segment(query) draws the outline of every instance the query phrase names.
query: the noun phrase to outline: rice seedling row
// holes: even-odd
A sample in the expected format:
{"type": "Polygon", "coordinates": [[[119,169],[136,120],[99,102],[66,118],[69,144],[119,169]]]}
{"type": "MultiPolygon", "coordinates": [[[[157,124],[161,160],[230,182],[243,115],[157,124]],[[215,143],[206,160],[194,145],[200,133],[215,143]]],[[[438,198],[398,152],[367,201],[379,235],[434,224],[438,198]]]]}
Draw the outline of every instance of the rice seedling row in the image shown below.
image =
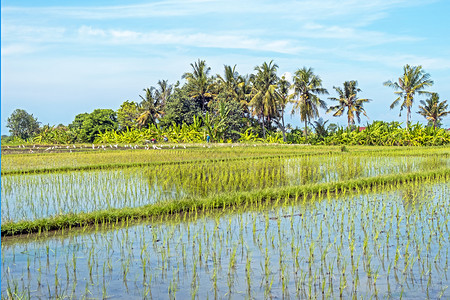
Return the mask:
{"type": "Polygon", "coordinates": [[[211,146],[197,147],[193,148],[189,145],[185,150],[183,145],[170,146],[166,145],[153,145],[155,149],[150,146],[129,145],[128,150],[93,150],[74,153],[54,153],[16,154],[2,155],[2,175],[14,172],[30,172],[44,170],[50,171],[55,170],[98,168],[103,166],[110,167],[152,163],[159,162],[169,162],[192,161],[204,159],[220,159],[278,155],[298,155],[303,154],[326,153],[340,150],[336,147],[318,147],[313,149],[305,146],[297,147],[288,146],[284,147],[275,147],[271,146],[263,147],[259,146],[251,147],[244,146],[220,147],[215,145],[211,146]],[[148,147],[146,151],[144,147],[148,147]]]}
{"type": "MultiPolygon", "coordinates": [[[[182,213],[158,214],[141,223],[135,223],[129,218],[98,221],[95,225],[52,233],[43,232],[25,237],[2,237],[2,297],[83,298],[190,298],[195,299],[218,298],[385,298],[404,299],[421,298],[444,299],[450,297],[448,271],[450,188],[447,182],[448,171],[443,170],[415,176],[411,175],[369,178],[337,183],[342,188],[336,190],[321,188],[317,192],[301,193],[292,189],[278,194],[274,191],[240,201],[234,196],[221,206],[194,205],[182,213]],[[375,184],[357,185],[363,181],[375,184]]],[[[314,186],[331,187],[331,182],[314,186]]]]}
{"type": "Polygon", "coordinates": [[[450,169],[444,169],[436,171],[420,172],[390,175],[356,179],[345,181],[311,184],[307,185],[270,188],[248,192],[223,193],[206,197],[190,197],[169,201],[163,201],[139,207],[114,208],[90,212],[73,213],[32,220],[7,221],[2,223],[2,236],[69,228],[98,223],[114,221],[131,218],[146,218],[163,215],[186,212],[195,209],[224,209],[233,205],[244,205],[258,201],[271,201],[280,197],[299,196],[318,195],[352,191],[361,189],[430,179],[445,180],[450,177],[450,169]]]}
{"type": "MultiPolygon", "coordinates": [[[[68,153],[22,154],[14,154],[2,155],[2,175],[75,170],[107,169],[140,166],[162,163],[205,160],[217,160],[279,156],[319,155],[332,153],[337,154],[341,153],[341,148],[336,146],[319,147],[285,145],[281,146],[232,145],[227,147],[215,145],[203,148],[189,148],[185,149],[181,146],[177,148],[160,145],[161,150],[142,150],[143,146],[136,148],[130,145],[128,150],[111,151],[95,150],[88,152],[68,153]]],[[[450,157],[450,151],[448,147],[429,147],[425,148],[409,147],[368,147],[348,146],[347,150],[351,150],[351,155],[386,156],[421,156],[438,155],[442,157],[450,157]]]]}
{"type": "Polygon", "coordinates": [[[450,160],[436,156],[407,158],[403,157],[372,157],[323,155],[295,158],[248,159],[236,161],[204,161],[195,163],[166,165],[153,165],[152,167],[88,172],[72,172],[31,175],[11,175],[2,177],[2,223],[39,219],[69,214],[87,213],[115,208],[138,207],[150,204],[189,198],[207,197],[224,193],[230,193],[282,187],[331,182],[384,175],[443,169],[449,164],[450,160]]]}

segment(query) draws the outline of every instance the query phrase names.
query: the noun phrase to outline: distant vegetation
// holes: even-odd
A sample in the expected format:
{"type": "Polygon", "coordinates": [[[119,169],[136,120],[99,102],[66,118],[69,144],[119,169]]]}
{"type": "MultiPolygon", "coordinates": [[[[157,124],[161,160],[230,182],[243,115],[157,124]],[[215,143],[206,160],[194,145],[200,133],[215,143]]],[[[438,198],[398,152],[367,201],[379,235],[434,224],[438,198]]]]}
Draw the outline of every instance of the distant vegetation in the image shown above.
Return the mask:
{"type": "Polygon", "coordinates": [[[208,135],[211,142],[251,142],[337,145],[341,144],[356,145],[442,145],[450,142],[450,132],[440,128],[442,119],[449,114],[447,101],[440,101],[438,94],[425,90],[434,83],[421,66],[404,66],[402,76],[396,81],[386,81],[383,85],[393,88],[397,97],[391,105],[391,110],[400,104],[400,113],[406,109],[406,129],[402,128],[400,123],[375,121],[361,128],[355,125],[361,123],[361,116],[368,116],[363,104],[372,100],[358,97],[359,88],[356,80],[345,81],[342,87],[333,87],[336,95],[327,98],[337,104],[329,106],[321,96],[329,94],[318,75],[314,74],[313,69],[304,67],[294,72],[293,83],[277,75],[278,66],[272,61],[255,67],[253,74],[241,75],[236,71],[236,66],[224,66],[224,75],[211,75],[211,70],[203,59],[191,64],[192,71],[182,74],[185,83],[169,84],[167,80],[159,80],[155,87],[145,88],[138,101],[125,100],[116,111],[109,109],[96,109],[92,112],[77,114],[71,124],[54,126],[47,125],[41,126],[35,117],[20,109],[15,110],[8,120],[7,126],[10,130],[11,137],[2,137],[2,144],[21,144],[25,143],[42,144],[106,143],[114,144],[145,143],[154,140],[160,142],[166,140],[170,142],[205,142],[208,135]],[[424,95],[427,99],[421,100],[418,113],[429,122],[426,126],[410,123],[413,104],[418,95],[424,95]],[[284,123],[284,115],[287,103],[293,103],[292,115],[298,114],[304,126],[300,129],[284,123]],[[347,115],[347,127],[341,127],[320,118],[319,107],[336,117],[347,115]]]}

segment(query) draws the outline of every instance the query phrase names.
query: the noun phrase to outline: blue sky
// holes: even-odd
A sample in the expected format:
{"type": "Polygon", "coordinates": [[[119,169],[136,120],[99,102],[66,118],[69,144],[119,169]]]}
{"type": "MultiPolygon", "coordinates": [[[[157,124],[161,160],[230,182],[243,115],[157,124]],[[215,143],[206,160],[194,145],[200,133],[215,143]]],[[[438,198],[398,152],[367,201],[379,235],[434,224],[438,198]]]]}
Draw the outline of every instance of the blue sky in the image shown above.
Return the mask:
{"type": "MultiPolygon", "coordinates": [[[[363,1],[353,0],[245,1],[183,0],[161,1],[40,1],[10,0],[1,2],[1,134],[7,133],[6,122],[9,115],[17,108],[25,109],[43,123],[52,125],[71,123],[77,113],[90,112],[96,108],[110,108],[116,110],[125,99],[138,101],[143,89],[156,84],[158,80],[167,79],[172,83],[181,80],[182,73],[190,71],[190,64],[200,58],[205,60],[215,74],[223,74],[223,64],[235,65],[240,74],[252,73],[256,65],[272,60],[279,65],[279,74],[292,73],[303,66],[312,67],[332,96],[336,95],[332,87],[341,86],[344,81],[357,80],[362,91],[358,96],[373,99],[366,107],[369,119],[362,117],[362,124],[376,120],[405,122],[406,115],[399,116],[399,107],[390,111],[389,106],[395,98],[393,90],[381,85],[385,80],[395,80],[401,75],[404,64],[421,65],[436,83],[428,90],[440,93],[441,100],[450,100],[450,46],[449,27],[450,0],[381,0],[363,1]]],[[[339,124],[346,125],[346,117],[335,118],[322,112],[323,118],[339,124]]],[[[301,125],[296,115],[286,121],[296,126],[301,125]]],[[[413,113],[412,121],[426,122],[422,116],[413,113]]],[[[418,111],[419,100],[425,98],[418,96],[412,111],[418,111]]],[[[448,118],[444,120],[444,127],[450,127],[448,118]]]]}

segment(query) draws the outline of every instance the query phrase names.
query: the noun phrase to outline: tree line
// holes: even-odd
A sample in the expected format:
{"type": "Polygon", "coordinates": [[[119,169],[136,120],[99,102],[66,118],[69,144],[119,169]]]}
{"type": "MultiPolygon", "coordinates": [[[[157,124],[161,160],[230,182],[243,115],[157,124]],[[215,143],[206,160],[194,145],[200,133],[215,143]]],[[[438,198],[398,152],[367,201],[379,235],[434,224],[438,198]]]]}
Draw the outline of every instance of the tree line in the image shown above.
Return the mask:
{"type": "MultiPolygon", "coordinates": [[[[272,61],[256,66],[253,74],[241,75],[236,70],[236,66],[225,65],[223,74],[211,75],[211,69],[204,60],[199,60],[191,64],[191,71],[183,74],[184,83],[169,84],[168,80],[159,80],[155,86],[143,89],[138,101],[124,101],[117,111],[110,109],[97,109],[90,113],[78,114],[68,126],[39,126],[38,120],[23,110],[16,110],[8,119],[7,124],[12,136],[25,140],[30,138],[43,143],[50,136],[60,135],[60,139],[68,143],[81,142],[93,142],[102,134],[109,132],[119,132],[139,131],[153,127],[157,129],[167,129],[182,126],[204,127],[204,133],[212,136],[215,141],[236,141],[250,134],[263,140],[275,132],[279,132],[283,142],[289,142],[287,133],[295,132],[303,142],[310,142],[320,136],[335,132],[338,127],[334,124],[327,125],[320,117],[319,107],[336,117],[347,115],[347,128],[354,130],[356,122],[361,123],[361,116],[367,116],[364,105],[372,100],[358,97],[361,91],[356,80],[345,81],[342,86],[332,86],[336,95],[326,98],[334,105],[330,105],[322,98],[330,92],[323,86],[320,76],[314,73],[312,68],[303,67],[295,71],[291,83],[283,76],[277,76],[278,66],[272,61]],[[291,126],[285,124],[285,110],[289,103],[293,103],[291,115],[298,114],[304,126],[303,130],[293,130],[291,126]],[[311,134],[307,128],[315,129],[311,134]]],[[[401,76],[395,81],[386,81],[383,85],[393,88],[396,98],[390,106],[390,110],[400,105],[400,114],[406,109],[406,129],[410,127],[411,112],[415,98],[419,95],[424,95],[429,98],[420,101],[418,113],[426,118],[429,127],[440,128],[442,119],[449,114],[447,101],[440,101],[438,94],[426,90],[434,84],[427,72],[420,66],[405,65],[401,76]]]]}

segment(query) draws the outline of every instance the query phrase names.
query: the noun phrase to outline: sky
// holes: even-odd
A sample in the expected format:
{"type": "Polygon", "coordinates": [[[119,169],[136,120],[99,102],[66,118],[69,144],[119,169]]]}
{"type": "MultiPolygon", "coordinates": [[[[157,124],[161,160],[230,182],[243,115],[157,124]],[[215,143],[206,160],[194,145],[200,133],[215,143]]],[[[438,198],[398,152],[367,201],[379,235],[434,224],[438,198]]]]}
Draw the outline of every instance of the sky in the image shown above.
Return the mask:
{"type": "MultiPolygon", "coordinates": [[[[191,71],[190,64],[200,59],[205,60],[212,74],[223,74],[224,65],[235,66],[240,75],[252,73],[255,67],[272,60],[279,66],[278,75],[291,74],[304,66],[313,68],[315,73],[320,76],[331,97],[336,97],[333,86],[342,86],[344,81],[357,80],[360,91],[359,97],[373,100],[365,106],[369,118],[362,117],[361,125],[377,120],[406,122],[406,112],[399,116],[400,108],[389,109],[389,105],[395,100],[394,90],[382,85],[387,80],[395,81],[401,76],[404,64],[421,65],[435,83],[428,91],[438,92],[441,100],[450,100],[450,18],[450,0],[374,0],[370,1],[350,0],[247,1],[189,0],[151,1],[89,0],[67,1],[1,0],[1,132],[8,135],[7,119],[15,109],[24,109],[45,125],[70,124],[78,113],[91,112],[97,108],[109,108],[117,110],[125,100],[138,101],[145,87],[156,86],[158,80],[167,79],[170,83],[183,82],[182,74],[191,71]]],[[[427,96],[416,96],[413,108],[412,121],[426,123],[426,119],[417,113],[420,100],[424,100],[427,96]]],[[[330,122],[346,125],[346,116],[334,117],[321,110],[321,117],[330,122]]],[[[300,127],[299,114],[291,116],[289,108],[286,122],[300,127]]],[[[443,123],[445,128],[450,128],[450,121],[448,116],[443,123]]],[[[326,103],[333,105],[325,96],[326,103]]]]}

